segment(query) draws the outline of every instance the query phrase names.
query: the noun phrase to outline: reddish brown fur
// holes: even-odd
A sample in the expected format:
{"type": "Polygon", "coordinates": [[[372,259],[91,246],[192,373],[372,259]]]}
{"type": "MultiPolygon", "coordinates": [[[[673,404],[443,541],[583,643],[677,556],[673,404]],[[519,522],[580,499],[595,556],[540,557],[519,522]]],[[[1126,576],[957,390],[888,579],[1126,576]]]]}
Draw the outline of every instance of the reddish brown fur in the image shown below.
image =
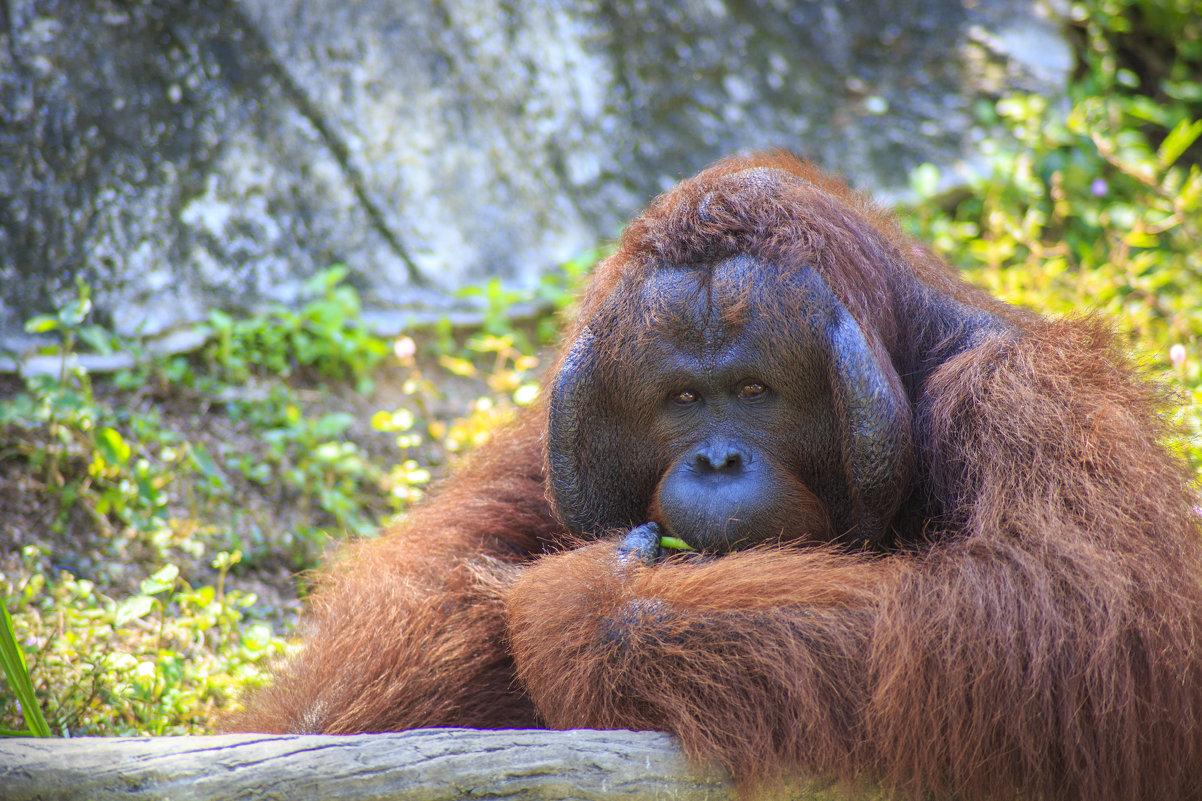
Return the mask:
{"type": "Polygon", "coordinates": [[[314,733],[346,733],[401,730],[425,726],[528,727],[538,725],[530,699],[514,690],[513,664],[505,645],[504,596],[522,560],[558,531],[542,492],[540,421],[530,416],[479,451],[442,488],[437,501],[414,511],[407,521],[376,539],[350,545],[322,578],[310,608],[304,636],[310,645],[276,675],[273,685],[253,695],[245,711],[231,716],[227,729],[314,733]]]}
{"type": "MultiPolygon", "coordinates": [[[[236,722],[236,727],[272,731],[377,731],[428,725],[611,727],[669,730],[699,759],[718,758],[745,784],[787,773],[877,778],[908,795],[963,799],[1202,799],[1202,548],[1188,473],[1162,446],[1164,399],[1121,358],[1105,326],[1093,319],[1051,323],[993,300],[961,282],[925,249],[905,237],[890,218],[838,182],[786,156],[724,162],[659,198],[626,230],[617,253],[598,268],[563,353],[602,314],[650,334],[651,320],[621,294],[660,264],[707,263],[744,252],[781,265],[814,265],[893,366],[912,396],[921,483],[939,514],[923,521],[925,538],[890,552],[870,554],[796,545],[734,553],[706,562],[676,558],[652,567],[621,565],[609,541],[540,556],[568,539],[544,497],[545,410],[535,410],[491,444],[430,503],[380,539],[357,546],[328,574],[313,611],[305,650],[236,722]],[[1017,334],[992,333],[959,354],[941,357],[935,314],[906,288],[913,277],[939,294],[1005,319],[1017,334]],[[744,191],[724,178],[757,165],[785,171],[804,179],[761,191],[744,191]],[[931,373],[919,387],[911,377],[925,357],[931,373]]],[[[731,319],[748,312],[736,301],[731,319]]]]}

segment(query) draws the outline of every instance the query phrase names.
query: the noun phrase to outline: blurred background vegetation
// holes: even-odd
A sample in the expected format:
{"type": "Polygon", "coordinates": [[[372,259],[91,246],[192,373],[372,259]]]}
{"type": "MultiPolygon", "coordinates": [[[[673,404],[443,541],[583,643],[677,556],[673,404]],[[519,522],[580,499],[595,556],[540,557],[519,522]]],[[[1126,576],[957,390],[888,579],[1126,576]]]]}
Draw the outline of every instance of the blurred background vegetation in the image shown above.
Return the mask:
{"type": "MultiPolygon", "coordinates": [[[[310,569],[342,537],[372,534],[423,496],[428,482],[536,395],[558,320],[599,251],[582,255],[539,289],[547,313],[535,319],[513,319],[507,312],[519,300],[494,283],[469,290],[488,301],[485,325],[471,331],[437,325],[388,341],[359,325],[360,301],[336,266],[311,281],[304,307],[241,320],[214,312],[207,346],[192,355],[139,358],[137,367],[114,375],[90,376],[71,357],[80,351],[137,350],[91,322],[87,285],[58,314],[30,319],[28,329],[57,335],[55,372],[0,380],[0,599],[8,612],[0,616],[0,731],[65,735],[204,733],[241,686],[260,682],[270,659],[286,652],[310,569]]],[[[935,168],[921,167],[911,176],[912,200],[899,211],[907,227],[977,283],[1003,298],[1057,315],[1098,311],[1113,318],[1139,362],[1180,396],[1178,448],[1202,476],[1202,11],[1195,0],[1103,0],[1072,5],[1071,22],[1077,61],[1068,107],[1052,108],[1039,96],[1010,96],[976,109],[984,121],[1002,121],[1015,140],[984,142],[980,175],[948,194],[935,168]]]]}

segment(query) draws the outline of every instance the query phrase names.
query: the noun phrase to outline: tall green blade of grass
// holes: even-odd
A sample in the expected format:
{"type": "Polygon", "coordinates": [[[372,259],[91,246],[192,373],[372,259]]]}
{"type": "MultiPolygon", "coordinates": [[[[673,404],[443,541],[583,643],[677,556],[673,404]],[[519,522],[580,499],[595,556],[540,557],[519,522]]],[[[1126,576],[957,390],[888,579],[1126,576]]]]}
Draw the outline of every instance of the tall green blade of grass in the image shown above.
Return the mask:
{"type": "Polygon", "coordinates": [[[13,621],[7,610],[4,597],[0,595],[0,664],[8,681],[20,703],[28,731],[18,732],[0,729],[0,736],[32,736],[51,737],[51,732],[36,699],[22,650],[16,639],[13,621]]]}

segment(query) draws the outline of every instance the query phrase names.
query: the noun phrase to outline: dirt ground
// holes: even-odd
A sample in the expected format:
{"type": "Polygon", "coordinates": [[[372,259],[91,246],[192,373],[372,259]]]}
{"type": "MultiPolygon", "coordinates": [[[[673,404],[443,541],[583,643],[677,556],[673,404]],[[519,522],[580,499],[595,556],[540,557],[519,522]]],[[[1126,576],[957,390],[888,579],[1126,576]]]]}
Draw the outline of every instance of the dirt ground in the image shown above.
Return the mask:
{"type": "MultiPolygon", "coordinates": [[[[217,502],[206,500],[196,515],[198,493],[184,479],[203,480],[196,472],[183,473],[169,491],[169,529],[152,547],[144,536],[121,530],[121,523],[96,515],[79,502],[67,506],[28,457],[32,443],[49,444],[49,434],[43,429],[16,428],[0,425],[0,574],[18,576],[25,572],[23,550],[35,545],[44,556],[37,561],[52,574],[60,570],[94,582],[108,595],[136,592],[137,584],[160,565],[163,536],[180,537],[180,548],[167,547],[185,579],[202,583],[211,577],[210,559],[232,541],[254,542],[243,562],[227,578],[228,587],[255,592],[267,608],[292,615],[308,583],[303,569],[319,563],[349,534],[337,531],[335,520],[284,482],[262,484],[249,481],[235,470],[223,470],[229,491],[217,502]],[[327,531],[325,543],[309,541],[298,544],[296,533],[302,529],[327,531]],[[190,552],[185,539],[206,543],[205,553],[190,552]]],[[[204,446],[210,453],[258,453],[265,448],[261,432],[245,421],[234,421],[221,410],[224,399],[171,388],[141,387],[135,391],[117,390],[105,376],[95,376],[92,385],[98,404],[157,412],[160,429],[176,433],[180,441],[204,446]]],[[[401,458],[393,434],[375,430],[369,421],[376,411],[398,409],[413,403],[401,389],[412,371],[393,365],[374,374],[375,391],[366,398],[350,386],[302,377],[288,380],[302,402],[305,415],[315,419],[331,412],[348,412],[355,420],[342,439],[354,443],[367,461],[384,471],[401,458]]],[[[422,397],[429,416],[446,424],[468,413],[476,399],[491,394],[484,381],[452,375],[432,364],[423,366],[423,375],[437,385],[422,397]]],[[[435,484],[458,456],[430,437],[404,454],[429,470],[435,484]]],[[[384,491],[365,486],[360,496],[372,519],[384,525],[391,514],[384,491]]],[[[77,480],[86,474],[86,457],[81,448],[70,449],[63,473],[77,480]]],[[[0,377],[0,399],[22,390],[20,379],[5,374],[0,377]]],[[[250,397],[269,390],[267,383],[250,382],[231,391],[250,397]]]]}

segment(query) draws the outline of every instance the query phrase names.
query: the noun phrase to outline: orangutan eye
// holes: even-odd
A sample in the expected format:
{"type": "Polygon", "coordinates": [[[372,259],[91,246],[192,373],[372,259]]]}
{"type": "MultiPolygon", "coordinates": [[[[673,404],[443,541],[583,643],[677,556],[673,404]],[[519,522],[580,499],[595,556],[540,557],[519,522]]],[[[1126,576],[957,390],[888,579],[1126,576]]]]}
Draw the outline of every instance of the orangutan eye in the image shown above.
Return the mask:
{"type": "Polygon", "coordinates": [[[684,390],[675,395],[673,399],[676,404],[681,405],[689,405],[694,403],[698,400],[698,396],[693,390],[684,390]]]}
{"type": "Polygon", "coordinates": [[[765,391],[765,387],[761,384],[757,382],[748,382],[741,386],[738,395],[740,399],[752,399],[760,397],[765,391]]]}

